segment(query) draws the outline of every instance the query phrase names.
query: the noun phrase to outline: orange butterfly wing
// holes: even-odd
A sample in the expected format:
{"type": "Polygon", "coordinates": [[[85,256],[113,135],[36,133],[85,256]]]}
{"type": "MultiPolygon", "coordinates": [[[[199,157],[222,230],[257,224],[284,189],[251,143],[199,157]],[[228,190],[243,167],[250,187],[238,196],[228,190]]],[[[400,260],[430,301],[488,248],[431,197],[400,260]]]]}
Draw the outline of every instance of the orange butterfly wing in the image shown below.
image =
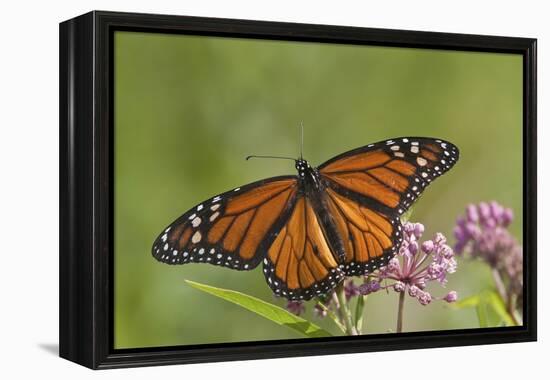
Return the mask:
{"type": "Polygon", "coordinates": [[[458,161],[459,150],[451,143],[436,139],[405,137],[380,142],[344,153],[326,162],[318,168],[321,184],[321,194],[311,195],[316,199],[314,207],[306,187],[301,187],[296,176],[282,176],[259,181],[214,197],[188,211],[169,226],[153,243],[153,255],[157,260],[171,264],[183,264],[189,262],[205,262],[241,270],[253,269],[263,260],[265,277],[274,293],[292,300],[308,300],[315,296],[328,293],[346,276],[362,275],[386,264],[402,243],[400,217],[431,181],[450,169],[458,161]]]}
{"type": "Polygon", "coordinates": [[[427,138],[403,137],[373,144],[344,153],[328,161],[318,168],[325,185],[325,203],[336,227],[345,252],[345,262],[344,271],[347,276],[362,275],[387,264],[390,258],[394,256],[402,241],[401,224],[399,216],[404,213],[434,179],[446,172],[455,164],[459,156],[458,148],[451,143],[442,140],[427,138]]]}
{"type": "Polygon", "coordinates": [[[171,224],[153,243],[153,255],[157,260],[170,264],[184,264],[190,262],[202,262],[224,266],[239,270],[251,270],[259,264],[265,253],[261,247],[265,239],[270,237],[288,217],[290,211],[295,201],[297,190],[297,181],[295,176],[281,176],[253,183],[216,196],[194,207],[171,224]]]}
{"type": "Polygon", "coordinates": [[[457,162],[459,155],[458,148],[451,143],[439,139],[406,137],[384,141],[344,153],[326,162],[318,168],[327,185],[339,193],[386,216],[391,217],[403,214],[418,197],[429,183],[450,169],[457,162]]]}
{"type": "Polygon", "coordinates": [[[287,221],[278,232],[275,239],[268,247],[263,270],[269,285],[275,294],[291,300],[308,300],[315,296],[327,293],[337,285],[344,277],[340,264],[333,253],[325,233],[311,203],[306,197],[300,196],[297,200],[290,216],[287,221]]]}
{"type": "Polygon", "coordinates": [[[369,273],[378,268],[386,265],[389,260],[394,256],[402,241],[402,227],[399,217],[388,217],[339,194],[331,189],[327,189],[325,201],[344,246],[345,258],[344,273],[348,276],[357,276],[369,273]]]}

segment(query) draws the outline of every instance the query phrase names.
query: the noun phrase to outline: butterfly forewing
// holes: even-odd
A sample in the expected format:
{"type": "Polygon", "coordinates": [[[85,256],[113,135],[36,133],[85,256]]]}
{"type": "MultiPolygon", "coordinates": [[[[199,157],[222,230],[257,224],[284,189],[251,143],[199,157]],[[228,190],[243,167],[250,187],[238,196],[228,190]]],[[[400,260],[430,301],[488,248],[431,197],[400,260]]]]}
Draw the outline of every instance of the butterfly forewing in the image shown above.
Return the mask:
{"type": "Polygon", "coordinates": [[[249,270],[257,266],[263,257],[258,251],[266,238],[272,235],[272,230],[287,219],[297,194],[297,181],[295,176],[283,176],[268,179],[250,184],[213,197],[192,208],[169,226],[156,240],[153,245],[153,255],[157,260],[170,264],[184,264],[188,262],[204,262],[228,267],[239,270],[249,270]]]}
{"type": "Polygon", "coordinates": [[[406,137],[401,137],[376,143],[344,153],[326,162],[318,168],[328,187],[349,198],[389,217],[403,214],[418,197],[429,183],[450,169],[457,162],[459,155],[458,148],[451,143],[439,139],[406,137]]]}

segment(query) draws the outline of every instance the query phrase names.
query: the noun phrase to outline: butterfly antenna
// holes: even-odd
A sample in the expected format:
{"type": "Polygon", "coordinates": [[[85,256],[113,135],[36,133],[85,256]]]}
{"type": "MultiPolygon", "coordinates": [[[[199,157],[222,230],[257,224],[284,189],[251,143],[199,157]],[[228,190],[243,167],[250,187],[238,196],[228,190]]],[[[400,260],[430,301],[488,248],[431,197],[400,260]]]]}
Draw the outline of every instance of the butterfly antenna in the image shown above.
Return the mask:
{"type": "Polygon", "coordinates": [[[288,157],[280,156],[260,155],[250,155],[245,158],[247,160],[248,160],[252,158],[261,158],[280,159],[284,159],[289,160],[296,161],[296,159],[288,157]]]}
{"type": "Polygon", "coordinates": [[[304,131],[303,125],[303,121],[301,121],[300,126],[300,159],[303,160],[303,129],[304,131]]]}

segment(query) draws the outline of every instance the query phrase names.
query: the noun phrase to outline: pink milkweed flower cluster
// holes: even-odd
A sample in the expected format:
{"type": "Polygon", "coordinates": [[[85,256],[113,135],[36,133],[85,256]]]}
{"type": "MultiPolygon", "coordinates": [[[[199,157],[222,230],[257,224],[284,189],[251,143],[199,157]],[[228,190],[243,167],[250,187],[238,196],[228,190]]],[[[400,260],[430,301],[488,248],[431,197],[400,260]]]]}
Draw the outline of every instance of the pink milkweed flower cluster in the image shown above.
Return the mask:
{"type": "Polygon", "coordinates": [[[484,260],[496,271],[500,273],[503,277],[507,278],[509,290],[514,294],[521,296],[523,286],[523,252],[522,247],[512,235],[508,229],[514,218],[512,210],[505,207],[494,201],[489,203],[483,202],[475,205],[471,204],[466,207],[465,214],[458,218],[454,231],[456,240],[455,251],[460,254],[467,254],[472,257],[484,260]]]}
{"type": "Polygon", "coordinates": [[[287,310],[294,314],[299,316],[305,312],[305,307],[304,302],[300,301],[288,301],[286,307],[287,310]]]}
{"type": "MultiPolygon", "coordinates": [[[[451,291],[442,297],[435,297],[425,289],[430,282],[436,282],[443,286],[447,283],[447,275],[456,272],[457,264],[453,249],[448,245],[445,236],[440,233],[436,233],[433,239],[420,242],[425,229],[422,223],[406,223],[403,227],[403,241],[396,256],[389,261],[388,265],[374,272],[363,277],[364,283],[356,286],[352,278],[345,279],[344,287],[345,295],[348,300],[359,295],[366,295],[390,288],[397,292],[405,292],[411,297],[416,298],[421,305],[429,305],[435,298],[450,303],[457,301],[458,296],[456,291],[451,291]]],[[[292,313],[299,315],[303,313],[305,309],[304,303],[300,301],[288,301],[286,308],[292,313]]],[[[326,316],[326,310],[316,304],[314,311],[317,316],[322,318],[326,316]]],[[[329,308],[333,307],[330,294],[323,303],[329,308]]]]}
{"type": "MultiPolygon", "coordinates": [[[[405,292],[411,297],[416,298],[421,305],[429,305],[435,298],[426,289],[429,282],[437,282],[444,286],[447,282],[447,275],[456,271],[457,265],[453,250],[447,243],[445,236],[440,233],[435,234],[434,238],[420,243],[421,238],[424,232],[424,226],[420,223],[406,223],[404,227],[403,242],[396,256],[390,260],[389,264],[368,277],[372,278],[359,287],[360,293],[366,295],[382,289],[392,288],[395,292],[405,292]]],[[[454,290],[439,299],[449,302],[457,301],[457,294],[454,290]]]]}
{"type": "Polygon", "coordinates": [[[507,256],[517,248],[518,244],[514,237],[509,233],[508,228],[513,219],[513,213],[511,209],[505,208],[495,201],[488,203],[482,202],[477,205],[471,204],[467,206],[465,215],[458,218],[454,232],[457,242],[455,246],[456,253],[467,253],[475,257],[481,258],[488,262],[492,267],[496,267],[503,263],[503,258],[507,256]]]}

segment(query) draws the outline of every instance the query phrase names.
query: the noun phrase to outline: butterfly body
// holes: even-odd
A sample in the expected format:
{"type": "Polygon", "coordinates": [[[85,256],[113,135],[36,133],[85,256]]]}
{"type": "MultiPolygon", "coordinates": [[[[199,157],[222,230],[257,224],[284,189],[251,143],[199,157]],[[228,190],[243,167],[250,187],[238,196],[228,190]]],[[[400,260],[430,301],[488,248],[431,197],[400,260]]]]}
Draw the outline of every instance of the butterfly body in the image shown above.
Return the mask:
{"type": "MultiPolygon", "coordinates": [[[[337,230],[337,227],[332,216],[331,216],[327,206],[324,194],[327,188],[327,184],[322,177],[317,168],[311,166],[306,159],[298,159],[295,166],[298,172],[297,180],[300,194],[310,201],[313,209],[318,217],[322,229],[332,250],[337,258],[340,265],[344,263],[345,256],[344,245],[337,230]]],[[[317,247],[313,247],[314,253],[317,247]]]]}
{"type": "Polygon", "coordinates": [[[371,144],[339,155],[315,168],[302,158],[294,160],[298,174],[268,178],[226,192],[211,198],[190,209],[164,230],[153,243],[153,256],[159,261],[170,264],[184,264],[189,262],[208,263],[238,270],[251,270],[263,262],[263,272],[270,287],[276,295],[292,300],[306,300],[328,293],[347,276],[365,275],[386,264],[395,254],[402,241],[400,216],[406,211],[431,181],[451,168],[458,160],[458,150],[453,144],[439,139],[404,137],[371,144]]]}

